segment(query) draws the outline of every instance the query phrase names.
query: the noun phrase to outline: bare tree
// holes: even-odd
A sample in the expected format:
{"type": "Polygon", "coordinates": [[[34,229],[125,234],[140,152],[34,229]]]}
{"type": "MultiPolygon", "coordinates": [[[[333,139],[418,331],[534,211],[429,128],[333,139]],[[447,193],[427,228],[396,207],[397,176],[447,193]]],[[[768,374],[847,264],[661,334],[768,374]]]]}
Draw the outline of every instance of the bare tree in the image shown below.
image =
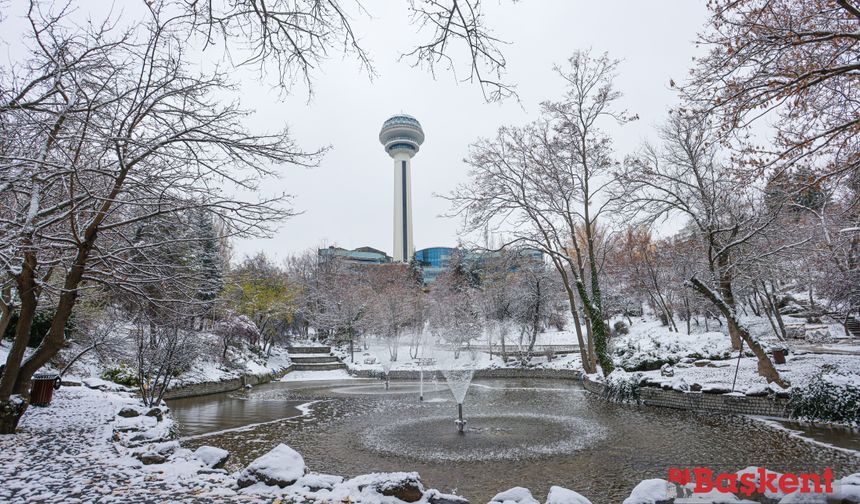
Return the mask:
{"type": "Polygon", "coordinates": [[[400,338],[405,334],[419,335],[423,331],[424,323],[420,286],[415,280],[408,265],[402,264],[381,265],[368,271],[369,296],[368,313],[363,319],[362,325],[366,332],[381,337],[388,343],[391,362],[397,361],[400,338]]]}
{"type": "Polygon", "coordinates": [[[413,23],[420,28],[430,28],[433,33],[430,39],[402,56],[413,61],[414,66],[426,65],[435,76],[436,67],[442,62],[452,70],[455,66],[450,47],[455,44],[459,44],[467,49],[469,73],[463,80],[470,82],[477,82],[481,87],[485,100],[493,102],[516,95],[515,87],[511,84],[503,81],[502,77],[507,63],[500,48],[503,42],[494,36],[485,23],[481,0],[410,0],[413,23]]]}
{"type": "Polygon", "coordinates": [[[138,324],[134,332],[136,365],[140,396],[146,406],[159,406],[175,375],[188,369],[198,353],[198,342],[194,333],[180,326],[189,326],[188,322],[167,323],[162,319],[153,324],[146,320],[138,324]]]}
{"type": "MultiPolygon", "coordinates": [[[[653,223],[674,215],[680,215],[687,219],[704,248],[709,276],[707,284],[693,274],[689,283],[714,305],[727,320],[733,347],[740,350],[742,340],[759,358],[759,372],[770,381],[785,384],[760,344],[740,322],[735,312],[736,306],[733,287],[736,278],[742,273],[751,242],[760,236],[775,220],[779,209],[765,211],[757,198],[759,192],[737,183],[730,168],[721,162],[706,121],[700,117],[674,114],[660,133],[664,143],[662,149],[646,145],[638,156],[628,159],[625,170],[619,174],[626,211],[644,218],[645,223],[653,223]]],[[[765,254],[774,254],[790,245],[785,245],[765,254]]]]}
{"type": "Polygon", "coordinates": [[[0,155],[0,238],[6,246],[0,251],[0,264],[17,292],[19,323],[0,383],[0,433],[12,433],[26,408],[31,376],[57,353],[65,341],[64,330],[82,288],[100,282],[164,305],[170,300],[153,299],[145,287],[159,283],[165,270],[154,251],[174,238],[168,235],[139,247],[132,232],[138,224],[197,208],[218,216],[228,235],[267,233],[272,223],[290,215],[284,195],[245,201],[224,194],[219,188],[224,184],[255,193],[260,180],[275,174],[270,165],[315,165],[320,152],[302,152],[285,131],[264,135],[250,133],[241,125],[246,112],[233,103],[221,104],[215,98],[232,88],[222,72],[200,75],[187,71],[182,41],[156,9],[149,20],[117,33],[109,21],[80,29],[69,24],[64,14],[42,14],[34,3],[30,10],[29,55],[9,73],[0,74],[0,129],[3,133],[0,155]],[[24,351],[35,312],[45,303],[52,304],[53,323],[38,349],[24,361],[24,351]]]}
{"type": "Polygon", "coordinates": [[[609,172],[613,164],[611,139],[600,129],[604,122],[624,123],[631,118],[612,107],[621,94],[612,85],[618,63],[605,55],[593,58],[588,52],[577,52],[566,65],[555,70],[567,84],[567,93],[560,102],[546,102],[542,105],[543,119],[523,128],[501,128],[494,140],[481,139],[474,144],[466,161],[470,167],[470,183],[461,186],[449,197],[455,213],[463,217],[466,230],[471,232],[504,226],[510,237],[503,246],[518,244],[536,248],[547,254],[559,274],[568,297],[586,371],[595,372],[597,361],[605,374],[614,369],[606,347],[608,333],[604,318],[600,285],[603,241],[609,236],[598,229],[598,221],[603,218],[613,198],[605,190],[612,181],[609,172]],[[577,296],[581,302],[588,322],[589,338],[583,338],[577,305],[577,296]]]}
{"type": "Polygon", "coordinates": [[[860,165],[857,130],[860,125],[860,55],[857,48],[860,5],[854,0],[718,0],[707,3],[712,15],[698,42],[708,50],[693,69],[690,81],[682,90],[694,106],[707,111],[717,118],[725,138],[736,141],[741,154],[748,157],[754,169],[774,168],[778,172],[790,168],[804,159],[816,164],[825,159],[820,177],[857,170],[860,165]],[[767,121],[774,131],[774,143],[764,145],[753,136],[748,136],[750,125],[767,121]]]}
{"type": "Polygon", "coordinates": [[[328,257],[321,261],[317,274],[308,294],[313,309],[309,314],[310,322],[317,330],[337,338],[345,338],[349,345],[351,361],[354,361],[355,342],[361,328],[363,319],[368,313],[370,301],[367,275],[359,265],[352,265],[337,257],[328,257]]]}

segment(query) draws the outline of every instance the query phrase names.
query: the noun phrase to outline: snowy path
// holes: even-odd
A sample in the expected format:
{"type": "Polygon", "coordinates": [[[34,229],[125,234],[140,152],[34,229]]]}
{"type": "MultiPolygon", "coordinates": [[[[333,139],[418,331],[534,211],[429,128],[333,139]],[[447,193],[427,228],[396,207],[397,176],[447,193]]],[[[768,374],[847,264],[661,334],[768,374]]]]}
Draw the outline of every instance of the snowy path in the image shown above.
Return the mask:
{"type": "Polygon", "coordinates": [[[68,387],[58,391],[51,406],[47,408],[31,407],[23,418],[17,434],[0,436],[0,502],[221,502],[228,500],[248,502],[255,499],[250,496],[238,496],[226,486],[233,480],[225,474],[200,475],[197,467],[182,463],[145,466],[130,456],[122,455],[110,440],[112,429],[110,423],[122,403],[130,400],[115,395],[79,387],[68,387]]]}

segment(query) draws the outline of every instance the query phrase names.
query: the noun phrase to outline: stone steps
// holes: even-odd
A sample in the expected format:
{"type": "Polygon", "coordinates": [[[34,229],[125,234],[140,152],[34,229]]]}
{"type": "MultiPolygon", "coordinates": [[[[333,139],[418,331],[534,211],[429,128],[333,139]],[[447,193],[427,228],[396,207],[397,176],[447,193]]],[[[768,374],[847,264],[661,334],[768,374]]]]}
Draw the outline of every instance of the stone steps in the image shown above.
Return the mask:
{"type": "Polygon", "coordinates": [[[332,351],[330,346],[290,346],[288,350],[290,354],[328,354],[332,351]]]}
{"type": "Polygon", "coordinates": [[[347,367],[344,363],[337,361],[338,362],[320,363],[299,363],[294,361],[291,367],[293,371],[327,371],[341,369],[346,369],[347,367]]]}
{"type": "Polygon", "coordinates": [[[853,317],[849,317],[845,325],[849,333],[856,338],[860,338],[860,321],[853,317]]]}
{"type": "Polygon", "coordinates": [[[302,354],[291,356],[292,362],[296,364],[312,364],[331,363],[335,363],[340,362],[338,358],[334,356],[326,355],[302,354]]]}

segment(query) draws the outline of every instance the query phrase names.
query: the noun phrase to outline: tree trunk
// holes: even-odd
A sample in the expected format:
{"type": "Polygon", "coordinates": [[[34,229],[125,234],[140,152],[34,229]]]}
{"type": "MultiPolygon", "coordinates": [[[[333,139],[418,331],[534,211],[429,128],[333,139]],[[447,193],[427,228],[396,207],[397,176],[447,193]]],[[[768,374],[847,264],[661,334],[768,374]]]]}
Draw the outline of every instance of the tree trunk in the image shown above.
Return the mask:
{"type": "MultiPolygon", "coordinates": [[[[576,296],[569,283],[569,277],[564,269],[563,265],[555,264],[562,277],[563,284],[569,301],[570,310],[574,323],[575,331],[578,341],[583,369],[588,374],[596,373],[596,367],[592,365],[592,361],[590,358],[588,345],[584,339],[581,324],[579,317],[576,300],[576,296]]],[[[503,347],[503,353],[505,352],[504,347],[504,337],[502,341],[503,347]]],[[[503,357],[506,359],[506,355],[503,357]]]]}
{"type": "Polygon", "coordinates": [[[21,370],[23,359],[36,311],[37,303],[35,272],[37,261],[34,253],[27,252],[24,259],[21,272],[16,279],[21,304],[14,339],[6,361],[3,373],[0,377],[0,434],[10,434],[14,433],[20,419],[28,407],[29,399],[29,376],[25,378],[27,388],[23,394],[17,391],[16,387],[22,377],[21,370]],[[21,396],[16,398],[13,394],[21,396]]]}
{"type": "Polygon", "coordinates": [[[577,281],[577,287],[580,297],[583,302],[587,316],[590,322],[591,334],[590,340],[593,341],[595,356],[600,366],[605,377],[613,371],[614,366],[608,354],[607,347],[607,336],[606,327],[600,312],[593,304],[590,299],[582,281],[577,281]]]}
{"type": "Polygon", "coordinates": [[[770,383],[777,383],[780,387],[787,388],[791,384],[786,380],[782,379],[772,362],[756,338],[753,338],[745,327],[739,322],[733,308],[713,291],[695,277],[691,277],[690,282],[701,294],[715,305],[722,313],[725,316],[730,327],[733,325],[737,328],[738,335],[748,346],[757,358],[758,362],[758,373],[770,383]]]}

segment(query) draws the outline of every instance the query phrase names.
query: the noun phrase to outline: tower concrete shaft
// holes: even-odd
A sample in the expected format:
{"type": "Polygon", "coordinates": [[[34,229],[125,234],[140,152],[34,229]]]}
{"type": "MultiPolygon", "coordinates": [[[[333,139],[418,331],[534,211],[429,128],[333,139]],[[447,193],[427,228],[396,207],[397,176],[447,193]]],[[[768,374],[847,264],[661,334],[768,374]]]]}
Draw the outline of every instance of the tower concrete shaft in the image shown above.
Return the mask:
{"type": "Polygon", "coordinates": [[[394,183],[393,256],[394,260],[400,262],[409,262],[414,255],[412,213],[411,180],[411,159],[415,156],[424,140],[424,133],[419,122],[414,117],[404,114],[398,114],[385,121],[379,135],[379,139],[386,151],[394,159],[394,183]]]}
{"type": "Polygon", "coordinates": [[[393,256],[394,260],[400,262],[409,262],[414,254],[412,217],[411,174],[411,156],[404,152],[394,153],[394,185],[393,256]]]}

